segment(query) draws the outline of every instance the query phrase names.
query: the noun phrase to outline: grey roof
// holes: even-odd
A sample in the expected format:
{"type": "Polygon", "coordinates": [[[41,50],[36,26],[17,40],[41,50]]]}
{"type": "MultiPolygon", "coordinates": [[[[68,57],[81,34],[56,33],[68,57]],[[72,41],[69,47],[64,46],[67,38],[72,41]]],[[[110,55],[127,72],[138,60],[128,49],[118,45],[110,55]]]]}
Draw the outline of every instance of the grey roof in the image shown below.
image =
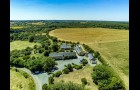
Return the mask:
{"type": "Polygon", "coordinates": [[[90,60],[93,60],[94,58],[92,54],[90,53],[89,52],[88,56],[90,60]]]}
{"type": "Polygon", "coordinates": [[[82,51],[81,46],[80,48],[77,44],[75,48],[75,51],[76,49],[77,53],[81,53],[82,51]]]}
{"type": "Polygon", "coordinates": [[[98,62],[93,60],[92,59],[92,64],[96,64],[98,62]]]}
{"type": "Polygon", "coordinates": [[[60,53],[53,52],[55,53],[51,53],[50,52],[49,57],[62,56],[76,56],[76,53],[74,52],[58,52],[60,53]]]}
{"type": "Polygon", "coordinates": [[[71,48],[71,45],[63,44],[62,43],[61,48],[67,49],[65,48],[71,48]]]}

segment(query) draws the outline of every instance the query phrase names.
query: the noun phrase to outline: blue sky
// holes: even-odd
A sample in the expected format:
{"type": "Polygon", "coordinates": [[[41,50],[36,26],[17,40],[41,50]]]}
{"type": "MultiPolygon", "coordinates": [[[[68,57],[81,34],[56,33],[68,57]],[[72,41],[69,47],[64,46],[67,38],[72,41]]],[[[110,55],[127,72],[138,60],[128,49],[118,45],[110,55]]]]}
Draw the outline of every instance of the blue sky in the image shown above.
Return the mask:
{"type": "Polygon", "coordinates": [[[118,21],[129,21],[129,0],[10,0],[10,20],[101,20],[118,21]]]}

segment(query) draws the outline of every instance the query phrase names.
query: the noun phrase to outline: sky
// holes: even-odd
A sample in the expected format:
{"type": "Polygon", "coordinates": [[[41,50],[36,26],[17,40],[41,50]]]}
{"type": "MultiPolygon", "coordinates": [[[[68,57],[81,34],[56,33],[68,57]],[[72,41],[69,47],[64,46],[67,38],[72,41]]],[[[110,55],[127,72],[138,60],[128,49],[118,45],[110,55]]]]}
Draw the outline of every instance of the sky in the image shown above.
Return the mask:
{"type": "Polygon", "coordinates": [[[10,20],[99,20],[116,21],[129,21],[129,0],[10,0],[10,20]]]}

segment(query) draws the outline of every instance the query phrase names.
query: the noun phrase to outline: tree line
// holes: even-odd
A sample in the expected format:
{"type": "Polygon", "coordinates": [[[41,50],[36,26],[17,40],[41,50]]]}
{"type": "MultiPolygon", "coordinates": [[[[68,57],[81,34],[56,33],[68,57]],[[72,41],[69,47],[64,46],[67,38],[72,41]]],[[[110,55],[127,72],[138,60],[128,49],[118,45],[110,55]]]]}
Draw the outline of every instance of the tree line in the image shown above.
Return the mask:
{"type": "Polygon", "coordinates": [[[125,22],[111,21],[82,21],[78,20],[80,21],[76,20],[49,20],[45,21],[46,20],[42,21],[12,21],[15,22],[15,26],[27,26],[31,28],[36,28],[36,31],[39,26],[40,30],[42,30],[44,28],[54,28],[52,29],[59,28],[100,28],[98,27],[102,28],[106,28],[119,29],[124,29],[128,30],[129,28],[129,22],[125,22]],[[38,25],[40,26],[31,24],[29,23],[34,23],[36,22],[41,22],[45,24],[42,25],[38,25]]]}
{"type": "Polygon", "coordinates": [[[27,49],[19,50],[14,50],[10,52],[10,65],[12,66],[21,67],[25,67],[29,69],[33,72],[37,71],[41,71],[50,72],[57,64],[57,62],[55,61],[56,60],[49,57],[40,56],[40,57],[31,56],[31,54],[34,49],[29,47],[25,48],[27,49]]]}

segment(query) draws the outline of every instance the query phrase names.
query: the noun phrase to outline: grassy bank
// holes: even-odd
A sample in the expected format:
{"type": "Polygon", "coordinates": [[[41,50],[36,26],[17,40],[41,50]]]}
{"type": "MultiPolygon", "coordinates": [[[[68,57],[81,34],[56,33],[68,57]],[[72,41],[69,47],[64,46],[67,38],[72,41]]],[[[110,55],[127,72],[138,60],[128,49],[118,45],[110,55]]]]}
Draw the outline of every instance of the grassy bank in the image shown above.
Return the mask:
{"type": "Polygon", "coordinates": [[[11,70],[10,68],[10,90],[37,90],[35,88],[35,84],[33,78],[31,76],[24,72],[19,70],[16,70],[12,68],[11,70]]]}

